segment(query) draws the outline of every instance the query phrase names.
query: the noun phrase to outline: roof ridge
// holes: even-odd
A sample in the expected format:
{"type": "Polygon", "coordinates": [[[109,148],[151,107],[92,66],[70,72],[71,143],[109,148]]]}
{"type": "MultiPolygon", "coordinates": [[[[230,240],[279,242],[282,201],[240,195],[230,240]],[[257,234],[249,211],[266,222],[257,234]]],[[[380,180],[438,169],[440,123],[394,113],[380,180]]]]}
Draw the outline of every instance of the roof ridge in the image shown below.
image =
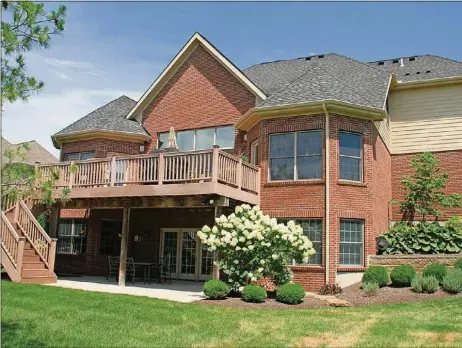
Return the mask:
{"type": "Polygon", "coordinates": [[[248,67],[243,69],[243,71],[244,71],[251,68],[256,66],[274,63],[291,61],[300,60],[307,59],[305,58],[310,58],[314,57],[321,56],[335,55],[337,53],[331,52],[329,53],[323,53],[305,56],[294,58],[286,59],[282,59],[270,61],[260,62],[261,63],[256,63],[248,67]]]}
{"type": "Polygon", "coordinates": [[[439,58],[453,62],[457,63],[462,64],[462,61],[459,61],[451,58],[440,56],[435,55],[431,54],[425,54],[424,56],[434,57],[439,58]]]}

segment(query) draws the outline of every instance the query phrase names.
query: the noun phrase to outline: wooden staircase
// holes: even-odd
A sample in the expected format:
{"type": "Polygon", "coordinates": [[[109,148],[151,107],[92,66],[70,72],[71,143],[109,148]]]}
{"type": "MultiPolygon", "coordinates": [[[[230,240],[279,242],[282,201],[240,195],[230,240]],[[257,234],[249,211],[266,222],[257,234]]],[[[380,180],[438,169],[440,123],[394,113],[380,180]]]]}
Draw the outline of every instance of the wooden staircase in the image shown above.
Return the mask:
{"type": "Polygon", "coordinates": [[[57,279],[54,273],[54,266],[56,247],[56,239],[50,238],[40,225],[31,212],[30,209],[25,201],[19,201],[4,212],[1,212],[1,227],[2,265],[13,282],[30,283],[55,283],[57,279]]]}

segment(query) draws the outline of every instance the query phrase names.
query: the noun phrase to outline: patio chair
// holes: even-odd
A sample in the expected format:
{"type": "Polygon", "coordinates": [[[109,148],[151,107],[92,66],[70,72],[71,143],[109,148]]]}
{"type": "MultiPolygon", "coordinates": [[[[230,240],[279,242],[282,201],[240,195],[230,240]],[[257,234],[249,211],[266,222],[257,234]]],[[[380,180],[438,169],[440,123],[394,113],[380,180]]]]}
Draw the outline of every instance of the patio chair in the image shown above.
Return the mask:
{"type": "Polygon", "coordinates": [[[119,257],[116,257],[108,256],[109,268],[109,272],[107,278],[108,281],[110,281],[110,278],[114,273],[115,277],[116,281],[117,281],[119,273],[119,265],[120,261],[119,257]]]}
{"type": "Polygon", "coordinates": [[[133,257],[129,257],[131,258],[127,258],[126,267],[126,275],[127,279],[131,279],[132,284],[134,284],[135,280],[135,274],[136,268],[133,257]]]}
{"type": "Polygon", "coordinates": [[[159,268],[159,283],[163,285],[163,284],[167,282],[168,281],[170,285],[172,280],[171,268],[169,263],[165,262],[165,259],[164,259],[159,268]]]}

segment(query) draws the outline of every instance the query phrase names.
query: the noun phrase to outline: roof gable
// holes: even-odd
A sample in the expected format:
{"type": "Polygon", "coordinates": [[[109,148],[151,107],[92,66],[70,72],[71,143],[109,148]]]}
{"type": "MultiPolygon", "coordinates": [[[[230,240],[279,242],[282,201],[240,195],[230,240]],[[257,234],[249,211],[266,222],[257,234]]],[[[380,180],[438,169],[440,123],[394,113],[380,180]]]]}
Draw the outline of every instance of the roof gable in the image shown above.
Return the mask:
{"type": "Polygon", "coordinates": [[[159,76],[157,78],[150,87],[143,95],[133,108],[127,115],[127,119],[136,119],[141,122],[141,113],[143,109],[147,107],[152,100],[162,89],[165,85],[187,59],[192,52],[200,45],[219,62],[236,78],[253,94],[263,100],[267,98],[262,90],[253,82],[238,68],[207,40],[198,33],[195,33],[159,76]]]}
{"type": "MultiPolygon", "coordinates": [[[[24,152],[24,160],[18,162],[29,164],[33,165],[38,162],[45,163],[50,163],[58,161],[56,157],[49,152],[41,145],[37,141],[34,140],[26,142],[29,146],[29,150],[24,152]]],[[[12,150],[16,149],[24,143],[13,144],[9,143],[6,139],[2,137],[1,139],[2,151],[2,163],[4,164],[8,162],[8,159],[4,155],[5,150],[12,150]]]]}

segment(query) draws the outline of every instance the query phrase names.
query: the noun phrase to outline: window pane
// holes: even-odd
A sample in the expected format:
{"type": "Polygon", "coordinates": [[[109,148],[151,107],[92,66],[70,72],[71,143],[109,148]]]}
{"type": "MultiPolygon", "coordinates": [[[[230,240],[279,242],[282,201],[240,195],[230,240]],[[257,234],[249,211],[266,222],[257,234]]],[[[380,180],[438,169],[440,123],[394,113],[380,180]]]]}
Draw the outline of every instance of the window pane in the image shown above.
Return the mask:
{"type": "Polygon", "coordinates": [[[294,133],[289,133],[287,134],[279,134],[270,136],[270,158],[285,157],[294,157],[294,133]]]}
{"type": "Polygon", "coordinates": [[[316,251],[316,254],[311,257],[308,264],[317,265],[322,265],[322,220],[303,220],[297,222],[302,226],[303,230],[303,234],[308,237],[312,243],[313,247],[316,251]]]}
{"type": "Polygon", "coordinates": [[[70,154],[65,154],[64,157],[64,161],[79,160],[80,158],[80,153],[68,153],[70,154]]]}
{"type": "Polygon", "coordinates": [[[91,159],[95,157],[95,153],[93,152],[85,152],[81,153],[80,159],[83,160],[91,159]]]}
{"type": "Polygon", "coordinates": [[[71,253],[71,237],[59,237],[57,243],[57,253],[67,253],[67,254],[71,253]]]}
{"type": "Polygon", "coordinates": [[[281,158],[279,159],[272,159],[270,162],[270,176],[271,180],[294,180],[294,162],[293,158],[281,158]]]}
{"type": "Polygon", "coordinates": [[[313,131],[311,132],[302,132],[297,134],[297,156],[312,155],[322,155],[322,140],[321,131],[313,131]]]}
{"type": "Polygon", "coordinates": [[[314,157],[298,157],[297,162],[297,167],[298,179],[309,179],[322,178],[322,157],[318,156],[314,157]]]}
{"type": "Polygon", "coordinates": [[[178,147],[180,151],[188,151],[193,150],[194,142],[194,131],[192,130],[190,131],[186,131],[178,132],[177,135],[177,141],[178,147]]]}
{"type": "Polygon", "coordinates": [[[70,236],[72,233],[72,220],[61,220],[60,219],[58,236],[70,236]]]}
{"type": "Polygon", "coordinates": [[[340,222],[340,265],[351,265],[358,266],[362,265],[363,243],[363,235],[364,223],[362,220],[358,220],[342,219],[340,222]]]}
{"type": "Polygon", "coordinates": [[[230,126],[226,127],[221,127],[216,129],[216,145],[218,145],[223,148],[230,148],[234,147],[234,128],[233,126],[230,126]]]}
{"type": "Polygon", "coordinates": [[[214,131],[213,127],[208,129],[201,129],[196,131],[196,150],[210,149],[213,147],[214,141],[214,131]]]}
{"type": "Polygon", "coordinates": [[[75,219],[74,222],[74,235],[77,236],[81,236],[86,234],[87,226],[86,221],[81,219],[75,219]]]}
{"type": "Polygon", "coordinates": [[[168,133],[160,133],[158,136],[158,148],[166,148],[168,139],[168,133]]]}
{"type": "Polygon", "coordinates": [[[361,135],[359,134],[340,132],[339,137],[340,155],[357,157],[361,157],[361,135]]]}
{"type": "Polygon", "coordinates": [[[340,179],[346,180],[357,181],[361,181],[361,159],[354,158],[348,157],[340,157],[340,179]]]}

